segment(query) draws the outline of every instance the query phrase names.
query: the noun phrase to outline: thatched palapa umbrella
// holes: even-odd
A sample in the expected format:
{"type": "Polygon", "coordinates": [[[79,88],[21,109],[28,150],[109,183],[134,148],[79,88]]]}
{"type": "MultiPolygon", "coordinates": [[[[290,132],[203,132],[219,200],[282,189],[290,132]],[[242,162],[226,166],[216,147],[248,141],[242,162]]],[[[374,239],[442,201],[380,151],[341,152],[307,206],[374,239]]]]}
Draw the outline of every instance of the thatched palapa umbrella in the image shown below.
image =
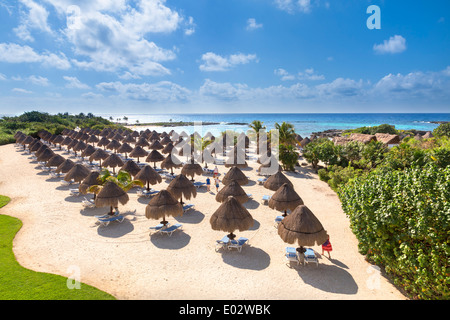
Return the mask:
{"type": "Polygon", "coordinates": [[[64,178],[65,181],[69,181],[73,180],[76,182],[80,183],[89,175],[90,171],[89,169],[88,169],[84,166],[80,164],[75,164],[66,174],[64,178]]]}
{"type": "Polygon", "coordinates": [[[196,175],[200,175],[200,177],[203,173],[203,170],[200,164],[194,162],[194,160],[189,161],[191,162],[185,164],[182,168],[180,173],[186,176],[191,176],[191,181],[194,181],[194,176],[196,175]]]}
{"type": "Polygon", "coordinates": [[[95,152],[89,157],[89,161],[91,162],[95,160],[99,161],[99,166],[101,169],[102,165],[101,161],[107,159],[109,155],[107,152],[102,149],[98,148],[97,148],[95,152]]]}
{"type": "Polygon", "coordinates": [[[47,161],[46,166],[49,167],[57,167],[62,163],[64,162],[65,158],[58,154],[55,154],[47,161]]]}
{"type": "Polygon", "coordinates": [[[222,178],[222,182],[225,186],[226,185],[232,182],[230,181],[236,180],[239,185],[244,185],[248,184],[248,179],[242,171],[237,167],[233,167],[229,169],[229,170],[225,175],[223,179],[222,178]]]}
{"type": "Polygon", "coordinates": [[[161,182],[162,180],[161,176],[149,165],[146,165],[136,174],[135,179],[140,181],[144,184],[147,184],[147,191],[151,190],[150,189],[150,184],[154,185],[161,182]]]}
{"type": "Polygon", "coordinates": [[[253,226],[254,222],[253,218],[246,208],[242,206],[236,198],[230,196],[226,201],[222,203],[218,209],[213,213],[210,219],[210,223],[213,230],[218,230],[222,231],[229,232],[228,238],[232,239],[236,238],[234,234],[235,230],[242,231],[247,230],[253,226]]]}
{"type": "Polygon", "coordinates": [[[215,200],[221,203],[225,202],[228,198],[228,197],[232,196],[238,201],[242,204],[248,201],[249,199],[248,195],[247,194],[244,190],[237,182],[238,181],[233,180],[223,188],[216,194],[215,200]]]}
{"type": "Polygon", "coordinates": [[[270,176],[264,183],[264,187],[268,189],[273,191],[277,191],[284,183],[286,183],[293,187],[292,183],[282,172],[278,171],[278,172],[270,176]]]}
{"type": "Polygon", "coordinates": [[[123,165],[119,171],[124,171],[128,172],[131,176],[135,177],[136,175],[141,169],[133,160],[127,160],[124,165],[123,165]]]}
{"type": "Polygon", "coordinates": [[[105,167],[111,167],[113,168],[113,172],[115,175],[115,167],[122,167],[124,164],[122,160],[117,154],[113,153],[114,154],[111,154],[104,160],[103,165],[105,167]]]}
{"type": "Polygon", "coordinates": [[[284,183],[271,197],[268,204],[270,208],[284,212],[283,216],[285,217],[287,214],[287,210],[293,211],[297,206],[304,204],[303,201],[291,185],[284,183]]]}
{"type": "Polygon", "coordinates": [[[167,189],[177,200],[179,199],[181,204],[183,204],[183,196],[188,200],[192,197],[196,197],[197,193],[196,187],[193,184],[185,175],[181,174],[175,178],[171,181],[167,188],[167,189]]]}
{"type": "MultiPolygon", "coordinates": [[[[79,187],[79,191],[83,194],[87,194],[88,192],[88,188],[94,185],[99,185],[100,183],[100,178],[99,180],[100,174],[100,173],[96,171],[93,171],[88,174],[88,176],[80,183],[79,187]]],[[[94,192],[94,199],[96,198],[96,194],[94,192]]]]}
{"type": "Polygon", "coordinates": [[[107,181],[98,194],[95,200],[95,205],[98,207],[103,207],[110,206],[110,210],[109,215],[114,215],[113,207],[117,208],[119,204],[125,205],[129,201],[129,197],[127,193],[115,183],[111,181],[107,181]]]}
{"type": "Polygon", "coordinates": [[[137,158],[137,163],[139,163],[139,159],[140,157],[144,157],[148,155],[148,152],[143,149],[142,146],[136,145],[134,149],[130,152],[129,156],[135,158],[137,158]]]}
{"type": "Polygon", "coordinates": [[[154,164],[154,168],[156,168],[156,162],[159,162],[164,160],[165,158],[163,155],[156,150],[152,150],[148,156],[147,155],[146,161],[149,162],[153,162],[154,164]]]}
{"type": "Polygon", "coordinates": [[[49,159],[55,155],[55,153],[50,149],[48,148],[44,150],[39,155],[38,157],[37,155],[37,161],[41,162],[45,162],[49,160],[49,159]]]}
{"type": "Polygon", "coordinates": [[[55,172],[58,173],[67,173],[75,164],[72,160],[68,159],[65,159],[63,163],[62,163],[56,168],[55,172]]]}
{"type": "Polygon", "coordinates": [[[174,217],[183,215],[183,209],[182,204],[177,201],[169,191],[165,190],[161,190],[160,192],[151,199],[146,207],[145,214],[148,219],[164,219],[160,222],[164,225],[168,223],[165,219],[166,216],[172,216],[174,217]]]}
{"type": "Polygon", "coordinates": [[[284,218],[278,225],[278,233],[284,242],[291,244],[297,242],[300,247],[301,248],[305,246],[321,245],[328,239],[328,235],[320,222],[314,214],[304,205],[299,205],[292,213],[284,218]]]}
{"type": "Polygon", "coordinates": [[[170,169],[173,176],[174,172],[173,174],[173,168],[179,168],[183,166],[181,162],[174,156],[176,155],[169,154],[161,163],[161,169],[170,169]]]}
{"type": "Polygon", "coordinates": [[[123,153],[125,154],[125,158],[127,158],[127,154],[131,152],[133,150],[133,146],[132,148],[128,143],[124,142],[117,150],[117,152],[122,154],[123,153]]]}

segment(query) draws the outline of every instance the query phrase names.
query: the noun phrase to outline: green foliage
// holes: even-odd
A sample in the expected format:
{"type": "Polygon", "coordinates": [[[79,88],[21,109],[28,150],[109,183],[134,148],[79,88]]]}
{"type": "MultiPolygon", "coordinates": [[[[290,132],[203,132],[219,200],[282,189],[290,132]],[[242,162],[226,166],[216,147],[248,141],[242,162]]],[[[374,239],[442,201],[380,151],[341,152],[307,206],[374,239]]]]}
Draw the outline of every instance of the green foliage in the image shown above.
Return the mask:
{"type": "Polygon", "coordinates": [[[450,248],[449,244],[450,194],[450,167],[440,168],[433,164],[419,168],[407,168],[403,170],[384,170],[378,169],[371,172],[365,177],[361,177],[351,180],[340,188],[338,193],[345,213],[349,216],[352,230],[359,240],[359,248],[362,254],[366,254],[369,259],[375,263],[384,265],[386,270],[394,278],[394,283],[402,287],[412,296],[419,299],[450,299],[450,285],[449,260],[450,248]]]}
{"type": "Polygon", "coordinates": [[[82,113],[75,115],[69,115],[68,113],[53,115],[36,111],[29,112],[26,112],[19,116],[13,117],[3,117],[0,122],[0,145],[13,142],[16,140],[12,137],[19,130],[34,137],[38,137],[38,132],[45,129],[53,134],[60,134],[64,128],[73,129],[77,127],[88,127],[101,130],[106,127],[117,128],[123,128],[122,126],[114,124],[107,120],[100,117],[96,117],[89,112],[87,116],[82,113]]]}
{"type": "Polygon", "coordinates": [[[370,127],[362,127],[346,131],[346,134],[357,133],[368,134],[373,135],[377,133],[379,133],[398,134],[398,131],[394,128],[396,127],[388,124],[382,124],[382,125],[370,127]]]}
{"type": "Polygon", "coordinates": [[[450,122],[446,122],[448,123],[443,123],[439,125],[436,129],[433,130],[433,135],[437,137],[441,137],[443,136],[450,137],[450,122]]]}
{"type": "Polygon", "coordinates": [[[279,160],[280,160],[282,164],[283,170],[292,171],[296,170],[295,169],[295,165],[297,164],[299,155],[298,153],[292,145],[287,145],[281,144],[279,148],[279,160]]]}
{"type": "Polygon", "coordinates": [[[281,124],[275,123],[275,127],[278,131],[279,137],[279,142],[280,146],[282,144],[286,145],[295,144],[296,140],[296,136],[293,125],[289,123],[284,122],[281,124]]]}
{"type": "MultiPolygon", "coordinates": [[[[12,248],[12,241],[18,231],[21,227],[22,223],[19,219],[2,214],[0,217],[0,300],[106,300],[114,299],[114,297],[89,285],[81,284],[80,289],[69,289],[67,285],[68,279],[62,276],[45,273],[37,272],[24,268],[17,263],[12,248]]],[[[5,196],[0,196],[0,208],[9,203],[9,198],[5,196]]]]}
{"type": "Polygon", "coordinates": [[[332,165],[331,167],[325,168],[319,170],[318,173],[320,180],[327,182],[334,191],[338,191],[340,186],[345,184],[349,181],[363,174],[363,170],[359,169],[355,169],[355,168],[351,166],[343,167],[336,165],[332,165]]]}

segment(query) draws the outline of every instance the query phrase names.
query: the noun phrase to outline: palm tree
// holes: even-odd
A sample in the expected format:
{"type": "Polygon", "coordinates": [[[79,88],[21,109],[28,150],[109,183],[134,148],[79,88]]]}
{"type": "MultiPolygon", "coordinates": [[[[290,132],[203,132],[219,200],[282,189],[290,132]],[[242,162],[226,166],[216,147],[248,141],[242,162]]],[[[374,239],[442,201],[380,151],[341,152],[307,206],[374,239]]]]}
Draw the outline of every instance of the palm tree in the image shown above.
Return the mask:
{"type": "Polygon", "coordinates": [[[294,144],[296,140],[296,136],[295,132],[294,127],[293,125],[289,123],[283,122],[281,125],[277,123],[275,123],[275,128],[278,130],[279,134],[279,143],[287,146],[288,145],[294,144]]]}
{"type": "Polygon", "coordinates": [[[299,155],[300,154],[296,151],[294,146],[290,144],[288,145],[281,144],[280,147],[280,152],[279,157],[283,167],[283,170],[293,171],[295,170],[295,166],[297,163],[299,155]]]}
{"type": "Polygon", "coordinates": [[[115,183],[126,192],[127,192],[133,187],[137,185],[141,187],[144,187],[143,183],[138,180],[132,180],[130,173],[126,171],[120,171],[116,176],[112,176],[108,169],[103,169],[99,177],[100,184],[89,187],[87,191],[92,192],[95,194],[98,194],[103,186],[107,181],[111,181],[115,183]]]}
{"type": "Polygon", "coordinates": [[[259,154],[259,132],[260,130],[264,130],[267,128],[262,124],[264,123],[258,120],[255,120],[248,126],[256,132],[257,148],[257,154],[259,154]]]}

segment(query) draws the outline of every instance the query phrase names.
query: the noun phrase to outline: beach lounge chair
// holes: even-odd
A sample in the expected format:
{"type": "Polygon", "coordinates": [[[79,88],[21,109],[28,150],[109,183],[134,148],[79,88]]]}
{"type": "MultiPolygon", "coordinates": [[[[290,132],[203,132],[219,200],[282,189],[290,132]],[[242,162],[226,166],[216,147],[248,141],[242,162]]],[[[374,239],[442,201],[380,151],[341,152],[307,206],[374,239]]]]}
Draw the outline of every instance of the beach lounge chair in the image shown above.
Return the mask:
{"type": "Polygon", "coordinates": [[[183,213],[185,213],[190,210],[194,209],[195,205],[191,204],[187,204],[189,205],[184,205],[183,208],[183,213]]]}
{"type": "Polygon", "coordinates": [[[109,216],[105,218],[101,217],[97,218],[99,223],[103,226],[107,226],[110,222],[116,221],[120,223],[124,220],[124,216],[120,215],[112,215],[114,216],[109,216]]]}
{"type": "Polygon", "coordinates": [[[277,216],[274,221],[275,223],[275,227],[278,227],[278,224],[282,221],[284,217],[282,216],[277,216]]]}
{"type": "Polygon", "coordinates": [[[137,193],[139,197],[144,197],[148,198],[156,194],[157,193],[159,192],[157,191],[152,189],[148,191],[146,190],[138,190],[137,193]]]}
{"type": "Polygon", "coordinates": [[[286,247],[286,249],[285,256],[289,263],[292,262],[296,262],[298,266],[300,264],[300,260],[298,258],[297,252],[295,248],[291,247],[286,247]]]}
{"type": "Polygon", "coordinates": [[[211,175],[215,172],[213,171],[215,170],[207,168],[203,168],[203,172],[207,175],[211,175]]]}
{"type": "Polygon", "coordinates": [[[89,199],[85,198],[84,199],[82,202],[85,208],[93,208],[95,207],[95,203],[93,199],[89,199]]]}
{"type": "Polygon", "coordinates": [[[237,240],[230,240],[230,242],[228,244],[228,249],[231,250],[232,248],[236,248],[240,253],[242,249],[242,247],[246,244],[248,244],[249,239],[247,238],[241,237],[237,240]]]}
{"type": "Polygon", "coordinates": [[[216,252],[220,249],[227,249],[228,245],[230,240],[226,234],[221,240],[216,240],[216,246],[215,250],[216,252]]]}
{"type": "Polygon", "coordinates": [[[178,223],[173,225],[168,227],[169,228],[162,229],[161,228],[160,233],[162,233],[166,234],[170,236],[177,230],[181,230],[183,225],[178,223]]]}
{"type": "Polygon", "coordinates": [[[260,185],[264,184],[264,182],[268,179],[266,178],[261,178],[257,179],[258,184],[260,185]]]}
{"type": "Polygon", "coordinates": [[[269,199],[270,201],[271,196],[265,195],[263,195],[262,200],[264,205],[268,204],[269,199]]]}
{"type": "Polygon", "coordinates": [[[161,223],[155,226],[149,227],[149,229],[151,232],[151,234],[156,233],[170,226],[170,223],[168,223],[165,225],[161,223]]]}
{"type": "Polygon", "coordinates": [[[306,252],[304,252],[304,264],[309,263],[316,263],[316,265],[317,267],[319,263],[317,258],[312,248],[306,248],[306,252]]]}
{"type": "Polygon", "coordinates": [[[252,199],[252,194],[247,194],[248,198],[251,199],[252,199]]]}
{"type": "Polygon", "coordinates": [[[67,186],[71,185],[75,182],[73,180],[67,181],[63,180],[61,181],[62,185],[67,186]]]}
{"type": "Polygon", "coordinates": [[[51,174],[52,178],[59,178],[63,176],[63,174],[61,173],[57,173],[53,171],[50,171],[50,176],[51,174]]]}
{"type": "Polygon", "coordinates": [[[70,194],[73,196],[79,196],[80,194],[80,193],[79,189],[70,189],[70,194]]]}
{"type": "Polygon", "coordinates": [[[197,189],[201,188],[201,187],[206,185],[206,183],[204,182],[194,182],[193,184],[197,189]]]}

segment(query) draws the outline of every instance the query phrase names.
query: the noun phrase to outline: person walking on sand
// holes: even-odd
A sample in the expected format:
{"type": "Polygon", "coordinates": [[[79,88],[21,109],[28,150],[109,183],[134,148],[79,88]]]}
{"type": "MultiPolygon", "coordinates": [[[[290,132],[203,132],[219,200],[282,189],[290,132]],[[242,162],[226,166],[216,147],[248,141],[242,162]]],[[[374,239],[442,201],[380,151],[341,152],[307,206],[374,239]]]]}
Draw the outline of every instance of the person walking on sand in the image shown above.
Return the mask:
{"type": "Polygon", "coordinates": [[[322,245],[322,255],[324,255],[324,251],[326,251],[328,254],[328,256],[331,260],[331,257],[330,252],[332,251],[332,247],[331,242],[330,243],[329,236],[328,238],[322,245]]]}
{"type": "Polygon", "coordinates": [[[215,177],[215,182],[216,190],[218,193],[219,186],[219,182],[220,182],[218,177],[215,177]]]}
{"type": "Polygon", "coordinates": [[[218,175],[218,169],[216,165],[213,172],[213,176],[215,179],[218,175]]]}
{"type": "Polygon", "coordinates": [[[211,182],[209,177],[207,177],[206,182],[207,191],[209,192],[210,190],[210,186],[211,182]]]}

